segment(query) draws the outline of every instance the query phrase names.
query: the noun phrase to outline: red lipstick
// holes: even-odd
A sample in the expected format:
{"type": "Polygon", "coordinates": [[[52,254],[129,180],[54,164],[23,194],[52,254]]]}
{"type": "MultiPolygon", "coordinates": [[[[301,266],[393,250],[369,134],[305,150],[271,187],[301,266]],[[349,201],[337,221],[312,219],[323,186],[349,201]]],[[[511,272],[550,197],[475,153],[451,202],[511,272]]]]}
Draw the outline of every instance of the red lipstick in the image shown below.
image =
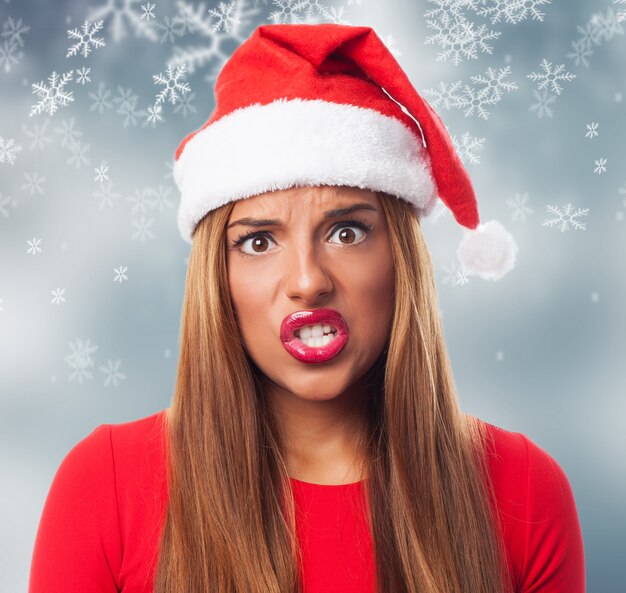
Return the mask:
{"type": "Polygon", "coordinates": [[[309,311],[303,310],[292,313],[285,318],[281,324],[280,339],[286,351],[299,361],[310,364],[325,362],[337,356],[349,341],[349,332],[347,324],[339,312],[327,308],[309,311]],[[309,346],[300,337],[296,335],[296,331],[305,326],[319,325],[331,325],[334,336],[330,342],[324,346],[309,346]]]}

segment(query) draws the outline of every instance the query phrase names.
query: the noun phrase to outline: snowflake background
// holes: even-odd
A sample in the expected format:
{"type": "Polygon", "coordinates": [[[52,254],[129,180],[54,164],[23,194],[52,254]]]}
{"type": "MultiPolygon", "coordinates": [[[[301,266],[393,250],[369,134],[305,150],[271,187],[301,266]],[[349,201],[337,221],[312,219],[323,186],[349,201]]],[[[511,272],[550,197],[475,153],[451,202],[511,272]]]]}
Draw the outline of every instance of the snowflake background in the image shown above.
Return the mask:
{"type": "Polygon", "coordinates": [[[98,425],[142,418],[169,405],[176,373],[180,315],[189,246],[180,238],[175,222],[179,196],[171,176],[172,158],[180,140],[207,120],[213,108],[213,83],[226,58],[259,24],[275,22],[339,22],[373,27],[447,126],[474,182],[482,221],[498,219],[513,233],[520,248],[516,269],[497,283],[481,281],[459,269],[455,254],[462,230],[442,204],[422,224],[435,264],[442,317],[462,409],[509,430],[523,432],[550,453],[565,470],[575,494],[585,541],[588,590],[614,593],[623,590],[621,565],[626,547],[626,443],[624,436],[626,412],[626,313],[626,0],[448,0],[242,1],[237,3],[124,0],[0,0],[0,562],[6,592],[25,590],[37,524],[53,475],[67,452],[98,425]]]}

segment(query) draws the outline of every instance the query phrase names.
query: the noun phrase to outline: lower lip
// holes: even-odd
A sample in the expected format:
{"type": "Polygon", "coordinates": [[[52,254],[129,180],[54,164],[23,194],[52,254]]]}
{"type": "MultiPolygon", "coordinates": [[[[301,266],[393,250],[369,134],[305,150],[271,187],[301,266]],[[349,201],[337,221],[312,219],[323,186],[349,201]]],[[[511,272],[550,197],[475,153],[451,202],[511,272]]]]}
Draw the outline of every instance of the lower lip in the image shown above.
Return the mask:
{"type": "Polygon", "coordinates": [[[325,362],[334,358],[340,353],[349,340],[348,334],[337,332],[333,340],[325,346],[317,347],[309,347],[297,337],[287,342],[283,342],[284,349],[295,358],[305,363],[312,364],[325,362]]]}

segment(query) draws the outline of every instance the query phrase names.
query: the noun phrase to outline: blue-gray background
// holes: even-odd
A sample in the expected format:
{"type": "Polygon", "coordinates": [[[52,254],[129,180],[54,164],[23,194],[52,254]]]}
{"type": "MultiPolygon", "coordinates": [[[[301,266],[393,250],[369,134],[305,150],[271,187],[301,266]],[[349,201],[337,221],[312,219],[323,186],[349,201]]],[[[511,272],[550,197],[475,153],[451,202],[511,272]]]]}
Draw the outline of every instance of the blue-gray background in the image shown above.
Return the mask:
{"type": "Polygon", "coordinates": [[[560,462],[572,485],[583,529],[589,592],[623,593],[626,552],[625,326],[626,280],[626,21],[617,20],[626,3],[609,0],[559,0],[524,3],[546,13],[512,22],[466,10],[463,19],[501,34],[487,42],[494,51],[437,60],[445,45],[430,25],[426,10],[439,8],[454,18],[454,2],[352,0],[316,3],[328,9],[271,16],[289,1],[240,2],[244,17],[227,31],[207,12],[219,4],[155,0],[154,19],[141,19],[143,0],[38,1],[0,0],[0,154],[0,567],[2,592],[25,591],[37,523],[54,473],[68,450],[98,425],[139,419],[169,405],[176,372],[180,315],[188,250],[175,225],[178,194],[171,176],[171,160],[181,138],[204,123],[213,108],[213,76],[257,24],[275,22],[336,22],[372,26],[389,46],[419,92],[428,97],[457,141],[465,133],[479,145],[463,156],[475,186],[482,222],[495,217],[512,232],[520,248],[516,269],[496,283],[459,275],[454,253],[463,229],[441,208],[422,224],[435,266],[442,315],[462,409],[504,428],[525,433],[560,462]],[[510,72],[503,80],[517,83],[489,105],[487,117],[438,103],[431,90],[459,81],[479,98],[481,85],[471,78],[509,66],[510,72]],[[174,56],[195,47],[194,71],[182,76],[192,90],[183,94],[186,102],[163,102],[160,122],[145,124],[148,107],[163,87],[153,81],[174,56]],[[75,75],[66,87],[75,99],[54,113],[28,114],[39,100],[31,85],[72,69],[75,75]],[[67,32],[99,18],[105,21],[98,35],[107,43],[87,54],[65,57],[73,43],[67,32]],[[547,87],[542,100],[550,111],[537,109],[541,67],[544,58],[555,68],[563,63],[561,93],[547,87]],[[205,29],[187,27],[179,19],[185,8],[203,17],[205,29]],[[76,70],[89,67],[91,81],[78,85],[76,70]],[[104,161],[108,179],[96,179],[104,161]],[[562,226],[543,223],[560,216],[562,226]]]}

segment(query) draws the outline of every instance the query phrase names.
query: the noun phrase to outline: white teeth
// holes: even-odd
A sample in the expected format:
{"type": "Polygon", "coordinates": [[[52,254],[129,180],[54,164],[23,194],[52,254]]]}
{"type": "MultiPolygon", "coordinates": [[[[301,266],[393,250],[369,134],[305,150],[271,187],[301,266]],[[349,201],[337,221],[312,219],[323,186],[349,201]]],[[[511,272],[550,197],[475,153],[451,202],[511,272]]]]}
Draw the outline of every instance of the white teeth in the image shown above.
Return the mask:
{"type": "Polygon", "coordinates": [[[301,338],[302,342],[309,347],[321,347],[325,346],[329,343],[334,339],[334,334],[329,334],[322,337],[317,337],[301,338]]]}
{"type": "Polygon", "coordinates": [[[318,324],[311,326],[304,326],[295,331],[295,336],[303,340],[303,341],[308,338],[322,338],[326,334],[330,334],[334,331],[336,334],[336,330],[329,324],[318,324]]]}

